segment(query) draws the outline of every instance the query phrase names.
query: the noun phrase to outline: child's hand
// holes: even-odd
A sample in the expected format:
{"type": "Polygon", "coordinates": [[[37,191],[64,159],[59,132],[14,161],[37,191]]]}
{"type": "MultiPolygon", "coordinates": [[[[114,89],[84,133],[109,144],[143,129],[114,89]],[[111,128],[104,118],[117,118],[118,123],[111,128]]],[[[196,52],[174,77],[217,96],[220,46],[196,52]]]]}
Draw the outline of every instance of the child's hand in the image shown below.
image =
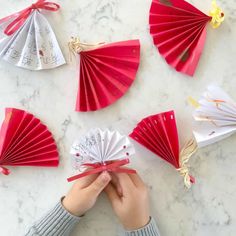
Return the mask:
{"type": "Polygon", "coordinates": [[[127,174],[122,173],[114,175],[116,184],[109,183],[105,189],[105,193],[106,192],[114,210],[126,230],[133,230],[138,229],[146,225],[150,221],[149,206],[148,192],[147,188],[139,176],[135,174],[127,174]]]}
{"type": "Polygon", "coordinates": [[[97,198],[102,191],[107,185],[110,181],[111,179],[110,175],[106,172],[101,173],[103,174],[97,175],[92,175],[84,177],[76,181],[75,183],[69,192],[64,199],[62,203],[66,210],[68,211],[72,214],[78,216],[82,216],[88,210],[93,207],[97,199],[97,198]]]}

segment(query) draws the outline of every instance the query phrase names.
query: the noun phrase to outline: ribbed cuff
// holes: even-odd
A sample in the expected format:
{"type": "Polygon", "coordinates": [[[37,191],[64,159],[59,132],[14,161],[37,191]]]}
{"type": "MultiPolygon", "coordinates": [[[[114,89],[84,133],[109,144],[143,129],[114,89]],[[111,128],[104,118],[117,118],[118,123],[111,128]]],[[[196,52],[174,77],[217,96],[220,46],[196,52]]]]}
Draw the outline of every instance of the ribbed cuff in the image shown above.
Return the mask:
{"type": "Polygon", "coordinates": [[[65,209],[60,201],[54,208],[50,211],[38,222],[32,227],[26,236],[36,236],[34,235],[43,236],[56,236],[61,235],[65,236],[69,235],[77,223],[79,222],[80,218],[75,216],[71,214],[65,209]]]}
{"type": "Polygon", "coordinates": [[[160,236],[158,229],[158,228],[154,219],[152,218],[151,218],[149,223],[145,226],[139,229],[132,231],[127,231],[125,232],[125,236],[160,236]]]}

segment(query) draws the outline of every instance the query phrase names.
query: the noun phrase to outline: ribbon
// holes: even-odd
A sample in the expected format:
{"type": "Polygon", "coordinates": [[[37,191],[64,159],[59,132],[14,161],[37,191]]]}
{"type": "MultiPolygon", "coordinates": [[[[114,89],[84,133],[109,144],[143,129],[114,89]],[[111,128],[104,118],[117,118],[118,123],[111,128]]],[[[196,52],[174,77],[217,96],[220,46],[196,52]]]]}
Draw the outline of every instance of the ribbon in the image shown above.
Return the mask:
{"type": "Polygon", "coordinates": [[[212,9],[209,14],[212,18],[211,20],[211,24],[214,29],[219,27],[224,20],[225,19],[225,15],[221,8],[216,4],[216,0],[214,0],[212,1],[212,5],[213,9],[212,9]]]}
{"type": "Polygon", "coordinates": [[[113,162],[97,163],[92,164],[90,163],[86,163],[82,165],[88,167],[92,168],[82,173],[71,177],[66,180],[69,182],[70,182],[83,177],[94,174],[100,173],[104,171],[120,173],[127,173],[132,174],[136,173],[136,171],[132,169],[125,168],[121,168],[121,166],[123,166],[129,163],[129,159],[125,159],[121,160],[113,162]]]}
{"type": "Polygon", "coordinates": [[[196,151],[198,147],[196,142],[195,139],[192,139],[188,142],[187,142],[183,148],[180,153],[180,168],[177,169],[177,170],[180,174],[180,175],[184,177],[184,183],[187,188],[190,188],[192,184],[196,183],[195,182],[195,178],[190,175],[189,172],[188,166],[187,164],[190,158],[196,151]]]}
{"type": "Polygon", "coordinates": [[[10,173],[10,172],[7,168],[0,166],[0,173],[2,173],[4,175],[9,175],[10,173]]]}
{"type": "Polygon", "coordinates": [[[47,0],[38,0],[37,2],[33,4],[29,7],[23,10],[6,17],[2,19],[0,19],[0,24],[5,22],[11,19],[15,18],[6,28],[4,31],[5,34],[9,36],[16,32],[25,22],[34,10],[38,10],[41,9],[51,11],[57,11],[60,7],[61,6],[53,2],[47,2],[47,0]]]}

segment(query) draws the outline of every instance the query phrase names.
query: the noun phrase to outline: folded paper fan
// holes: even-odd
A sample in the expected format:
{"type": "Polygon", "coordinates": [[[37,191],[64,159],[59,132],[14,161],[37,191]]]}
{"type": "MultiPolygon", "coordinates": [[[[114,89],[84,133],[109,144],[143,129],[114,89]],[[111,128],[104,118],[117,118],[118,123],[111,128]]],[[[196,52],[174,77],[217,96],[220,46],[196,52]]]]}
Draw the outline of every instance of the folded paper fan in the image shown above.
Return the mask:
{"type": "Polygon", "coordinates": [[[195,179],[191,176],[189,174],[187,163],[192,155],[197,150],[197,146],[194,140],[190,140],[183,148],[180,152],[179,148],[178,133],[175,119],[174,110],[150,116],[142,120],[133,131],[129,136],[148,149],[173,166],[184,178],[185,187],[190,188],[191,184],[195,182],[195,179]]]}
{"type": "Polygon", "coordinates": [[[41,123],[41,121],[25,111],[12,108],[7,108],[6,111],[5,119],[2,125],[0,133],[0,172],[6,175],[10,173],[6,166],[33,166],[54,167],[58,166],[59,162],[59,158],[56,143],[47,127],[41,123]]]}
{"type": "Polygon", "coordinates": [[[114,172],[135,173],[137,171],[130,169],[121,167],[129,163],[129,157],[133,155],[135,152],[134,148],[127,137],[122,135],[116,131],[111,131],[107,129],[103,130],[99,129],[93,129],[86,135],[74,143],[71,149],[71,155],[72,153],[75,168],[80,170],[83,172],[67,179],[69,182],[88,175],[93,174],[100,173],[104,171],[114,172]]]}
{"type": "Polygon", "coordinates": [[[72,42],[69,43],[70,50],[75,54],[79,54],[80,63],[79,68],[79,87],[76,105],[76,111],[80,111],[82,112],[99,110],[112,104],[124,95],[132,84],[134,80],[139,66],[140,58],[140,44],[139,40],[132,40],[107,44],[90,45],[81,43],[77,38],[73,38],[72,42]]]}
{"type": "Polygon", "coordinates": [[[206,25],[210,22],[214,29],[220,26],[224,19],[224,14],[220,8],[216,4],[215,0],[213,0],[213,10],[211,10],[209,16],[205,14],[189,3],[183,0],[153,0],[151,5],[149,21],[150,27],[150,32],[153,38],[153,41],[160,53],[165,59],[167,63],[173,67],[178,71],[188,75],[193,76],[197,66],[204,47],[206,36],[206,25]]]}
{"type": "Polygon", "coordinates": [[[2,19],[0,19],[0,58],[16,66],[31,70],[40,70],[54,68],[66,63],[59,46],[55,35],[48,21],[41,12],[41,10],[56,11],[61,7],[58,4],[44,0],[38,0],[36,3],[25,9],[2,19]]]}
{"type": "Polygon", "coordinates": [[[194,128],[194,135],[197,142],[200,147],[208,145],[223,139],[231,135],[236,132],[236,102],[225,93],[221,88],[217,86],[212,85],[207,88],[207,91],[203,95],[203,96],[198,102],[191,98],[190,101],[192,105],[197,109],[193,112],[194,122],[193,124],[194,128]]]}

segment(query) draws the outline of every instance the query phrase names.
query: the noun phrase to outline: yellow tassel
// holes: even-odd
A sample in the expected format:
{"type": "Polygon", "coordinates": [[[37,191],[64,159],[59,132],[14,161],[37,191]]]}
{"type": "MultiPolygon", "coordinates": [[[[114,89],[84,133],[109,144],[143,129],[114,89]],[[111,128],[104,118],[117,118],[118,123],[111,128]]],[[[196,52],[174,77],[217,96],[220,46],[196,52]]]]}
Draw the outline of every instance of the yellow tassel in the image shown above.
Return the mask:
{"type": "Polygon", "coordinates": [[[192,185],[190,176],[189,172],[189,168],[187,164],[191,156],[196,152],[198,147],[196,142],[195,139],[191,139],[190,141],[185,144],[180,153],[180,167],[181,168],[177,169],[180,174],[180,175],[184,177],[184,182],[185,186],[189,189],[191,186],[192,185]]]}
{"type": "Polygon", "coordinates": [[[200,106],[199,102],[195,100],[195,99],[190,96],[189,98],[188,96],[188,103],[194,107],[197,108],[201,107],[200,106]]]}
{"type": "Polygon", "coordinates": [[[221,8],[216,4],[216,0],[214,0],[212,1],[212,5],[213,9],[210,11],[209,15],[212,17],[211,24],[214,29],[219,27],[224,20],[225,19],[225,15],[221,8]]]}

